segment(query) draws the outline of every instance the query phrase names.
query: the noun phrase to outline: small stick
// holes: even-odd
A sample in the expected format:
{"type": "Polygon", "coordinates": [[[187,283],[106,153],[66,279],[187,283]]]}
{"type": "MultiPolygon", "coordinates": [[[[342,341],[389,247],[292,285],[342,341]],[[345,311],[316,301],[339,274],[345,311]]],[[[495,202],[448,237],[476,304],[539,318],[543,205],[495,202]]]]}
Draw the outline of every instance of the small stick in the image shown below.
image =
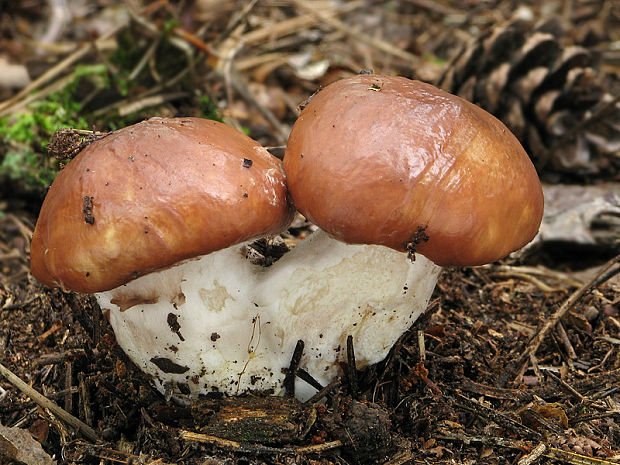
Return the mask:
{"type": "MultiPolygon", "coordinates": [[[[486,444],[524,451],[532,451],[533,444],[527,441],[491,436],[474,436],[461,433],[454,433],[446,431],[440,431],[440,434],[435,437],[451,441],[455,441],[463,444],[478,443],[486,444]]],[[[546,451],[542,453],[542,456],[576,465],[614,465],[618,462],[583,455],[559,449],[550,446],[546,451]]]]}
{"type": "Polygon", "coordinates": [[[323,389],[323,386],[313,377],[305,370],[301,368],[297,370],[297,376],[304,381],[319,391],[323,389]]]}
{"type": "Polygon", "coordinates": [[[135,80],[142,70],[146,65],[150,59],[155,53],[161,41],[161,37],[157,37],[152,43],[140,60],[131,72],[127,78],[130,82],[131,81],[135,80]]]}
{"type": "Polygon", "coordinates": [[[353,337],[349,334],[346,341],[347,351],[347,372],[352,396],[355,400],[358,396],[359,392],[357,372],[356,366],[354,346],[353,345],[353,337]]]}
{"type": "Polygon", "coordinates": [[[161,94],[142,98],[127,103],[118,109],[118,115],[122,117],[138,112],[145,108],[161,105],[166,102],[176,100],[187,97],[189,94],[186,92],[170,92],[172,93],[161,94]]]}
{"type": "Polygon", "coordinates": [[[424,331],[422,330],[417,330],[417,340],[419,353],[421,362],[425,362],[426,360],[425,342],[424,331]]]}
{"type": "Polygon", "coordinates": [[[572,360],[577,359],[577,355],[572,344],[569,339],[564,327],[561,321],[558,321],[556,325],[556,330],[564,346],[568,356],[572,360]]]}
{"type": "Polygon", "coordinates": [[[412,452],[407,450],[399,453],[394,457],[391,458],[387,461],[381,465],[402,465],[408,463],[414,463],[410,461],[414,460],[414,456],[412,452]]]}
{"type": "Polygon", "coordinates": [[[4,365],[0,364],[0,373],[12,384],[43,408],[47,409],[67,423],[75,428],[91,441],[99,441],[96,431],[51,401],[31,387],[8,369],[4,365]]]}
{"type": "Polygon", "coordinates": [[[97,48],[98,44],[104,42],[114,36],[128,25],[123,21],[114,27],[95,41],[82,46],[70,55],[44,73],[12,97],[0,103],[0,114],[11,113],[10,107],[29,95],[36,89],[55,78],[74,63],[88,54],[93,48],[97,48]]]}
{"type": "Polygon", "coordinates": [[[595,277],[571,294],[568,298],[554,314],[549,318],[545,322],[532,339],[516,363],[518,376],[513,380],[517,384],[520,377],[520,373],[524,372],[524,365],[530,360],[530,356],[536,353],[542,342],[551,328],[555,327],[562,317],[587,293],[597,286],[603,283],[605,279],[608,279],[620,270],[620,268],[614,269],[620,262],[620,255],[617,255],[602,267],[595,277]]]}
{"type": "Polygon", "coordinates": [[[62,327],[62,320],[57,320],[52,323],[52,324],[49,329],[37,337],[39,344],[43,344],[44,341],[54,333],[61,329],[62,327]]]}
{"type": "Polygon", "coordinates": [[[83,408],[83,412],[85,421],[92,424],[92,412],[90,406],[90,398],[86,384],[86,378],[83,373],[79,373],[79,395],[81,399],[81,404],[83,408]]]}
{"type": "Polygon", "coordinates": [[[297,342],[286,374],[283,383],[287,396],[294,397],[295,393],[295,380],[305,345],[302,339],[297,341],[297,342]]]}
{"type": "Polygon", "coordinates": [[[328,395],[333,390],[341,384],[341,378],[337,378],[326,386],[321,389],[314,395],[304,403],[307,404],[313,404],[317,402],[328,395]]]}
{"type": "Polygon", "coordinates": [[[462,395],[457,393],[455,397],[460,406],[477,414],[484,418],[495,422],[498,426],[511,431],[519,435],[532,438],[539,440],[542,438],[541,434],[537,432],[517,421],[494,409],[486,407],[481,404],[462,395]]]}
{"type": "MultiPolygon", "coordinates": [[[[117,463],[130,465],[137,464],[160,465],[173,465],[162,461],[162,459],[157,459],[153,460],[149,459],[145,460],[144,456],[139,456],[123,451],[114,449],[100,445],[95,445],[78,440],[74,440],[64,446],[63,452],[70,457],[77,457],[86,455],[100,459],[100,463],[117,463]]],[[[75,463],[71,459],[66,462],[75,463]]]]}
{"type": "Polygon", "coordinates": [[[225,439],[214,436],[187,431],[180,431],[180,438],[185,440],[210,444],[223,449],[237,452],[252,453],[287,454],[303,454],[318,453],[340,447],[344,444],[339,440],[309,446],[287,447],[280,448],[240,442],[225,439]]]}
{"type": "Polygon", "coordinates": [[[72,362],[68,360],[65,364],[65,390],[67,391],[64,398],[64,406],[66,411],[71,412],[73,408],[73,398],[71,390],[72,386],[72,362]]]}
{"type": "Polygon", "coordinates": [[[536,376],[539,380],[542,380],[543,378],[540,371],[537,358],[533,353],[531,357],[530,356],[530,361],[532,365],[532,367],[536,376]]]}
{"type": "Polygon", "coordinates": [[[561,388],[562,388],[569,393],[577,398],[582,402],[587,399],[566,382],[549,370],[544,370],[545,375],[546,375],[554,381],[559,384],[561,388]]]}
{"type": "Polygon", "coordinates": [[[416,56],[383,40],[371,36],[349,27],[341,21],[311,5],[309,2],[305,2],[301,0],[293,0],[293,3],[298,7],[313,14],[323,23],[350,36],[355,39],[380,51],[407,61],[414,65],[420,63],[420,59],[416,56]]]}
{"type": "Polygon", "coordinates": [[[68,361],[74,361],[78,359],[86,357],[85,349],[71,349],[67,351],[59,353],[43,354],[38,358],[33,361],[34,365],[38,366],[59,364],[68,361]]]}
{"type": "Polygon", "coordinates": [[[548,269],[540,266],[538,267],[525,266],[497,265],[489,264],[487,265],[483,265],[479,268],[491,271],[491,276],[493,276],[497,273],[506,273],[506,277],[511,273],[517,273],[526,274],[559,281],[570,287],[579,287],[583,285],[583,282],[566,273],[548,269]]]}
{"type": "MultiPolygon", "coordinates": [[[[272,41],[281,37],[296,33],[296,32],[313,27],[320,22],[319,18],[315,15],[311,13],[306,14],[287,19],[246,33],[239,39],[246,45],[257,45],[267,41],[272,41]]],[[[339,5],[334,9],[325,10],[324,14],[331,16],[351,12],[363,6],[365,2],[353,1],[339,5]]]]}
{"type": "Polygon", "coordinates": [[[529,465],[533,464],[536,460],[542,456],[546,450],[546,446],[544,443],[540,443],[528,454],[524,456],[518,461],[517,465],[529,465]]]}

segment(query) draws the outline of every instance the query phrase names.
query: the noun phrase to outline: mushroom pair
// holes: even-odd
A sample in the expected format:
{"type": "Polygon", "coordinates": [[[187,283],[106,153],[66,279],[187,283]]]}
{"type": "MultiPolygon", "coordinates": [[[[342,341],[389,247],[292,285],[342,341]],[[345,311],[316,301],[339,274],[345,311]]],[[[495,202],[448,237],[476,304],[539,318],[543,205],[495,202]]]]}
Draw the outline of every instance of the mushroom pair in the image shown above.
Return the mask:
{"type": "MultiPolygon", "coordinates": [[[[534,168],[514,136],[497,119],[472,104],[424,83],[389,76],[360,75],[331,84],[312,98],[293,127],[282,165],[255,141],[219,123],[195,118],[173,119],[154,118],[113,133],[87,147],[57,176],[44,202],[31,245],[32,273],[43,284],[95,294],[113,328],[119,344],[138,366],[151,376],[157,389],[180,397],[216,391],[231,395],[252,391],[282,392],[286,368],[299,338],[306,343],[300,366],[324,385],[340,373],[340,362],[346,359],[346,337],[352,335],[359,368],[382,360],[396,340],[425,309],[442,265],[477,265],[498,259],[528,243],[535,236],[542,217],[542,192],[534,168]],[[250,262],[242,251],[249,241],[285,230],[294,211],[289,198],[302,214],[321,227],[268,268],[250,262]]],[[[315,389],[297,380],[296,391],[299,398],[309,397],[315,389]]]]}

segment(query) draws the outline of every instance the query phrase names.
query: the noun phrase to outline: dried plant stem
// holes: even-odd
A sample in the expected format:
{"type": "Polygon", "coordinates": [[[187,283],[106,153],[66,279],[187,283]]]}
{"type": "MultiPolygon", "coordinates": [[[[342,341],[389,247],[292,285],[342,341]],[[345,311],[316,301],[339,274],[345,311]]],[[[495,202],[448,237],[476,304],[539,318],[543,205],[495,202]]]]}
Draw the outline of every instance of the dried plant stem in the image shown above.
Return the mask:
{"type": "Polygon", "coordinates": [[[126,27],[126,23],[120,23],[98,39],[92,43],[84,45],[60,62],[48,70],[12,97],[0,103],[0,114],[12,113],[11,108],[34,91],[39,88],[44,84],[52,80],[76,62],[91,52],[92,49],[115,35],[126,27]]]}
{"type": "Polygon", "coordinates": [[[420,64],[420,58],[400,48],[395,46],[388,42],[375,38],[357,30],[351,28],[339,20],[317,9],[307,2],[300,0],[293,0],[293,3],[298,7],[313,14],[323,23],[339,31],[343,32],[357,40],[376,49],[388,54],[402,59],[413,65],[420,64]]]}
{"type": "Polygon", "coordinates": [[[74,73],[70,73],[69,75],[62,77],[36,92],[34,92],[20,100],[13,102],[15,103],[2,110],[2,105],[0,102],[0,117],[2,117],[16,113],[24,108],[30,103],[37,100],[43,99],[51,94],[60,90],[72,82],[75,78],[74,73]]]}
{"type": "Polygon", "coordinates": [[[314,454],[340,447],[344,444],[339,440],[309,446],[287,447],[280,448],[265,446],[258,444],[252,444],[234,441],[221,438],[215,436],[185,431],[180,431],[180,438],[189,441],[205,443],[210,444],[225,450],[229,450],[237,452],[251,453],[282,454],[314,454]]]}
{"type": "Polygon", "coordinates": [[[546,320],[531,340],[519,359],[516,365],[518,374],[513,382],[518,383],[527,363],[529,363],[530,356],[536,353],[542,342],[550,330],[555,327],[562,317],[587,293],[597,286],[601,284],[615,274],[620,263],[620,254],[606,263],[597,274],[597,275],[574,292],[568,298],[554,314],[546,320]]]}
{"type": "Polygon", "coordinates": [[[48,410],[68,424],[75,428],[87,438],[92,441],[99,441],[97,433],[89,426],[63,409],[31,387],[8,369],[4,365],[0,364],[0,374],[4,376],[7,380],[43,408],[48,410]]]}
{"type": "MultiPolygon", "coordinates": [[[[320,18],[311,12],[307,14],[302,15],[273,24],[260,29],[254,30],[243,35],[240,39],[245,45],[256,45],[266,41],[273,40],[313,26],[320,22],[320,18]]],[[[364,5],[364,2],[348,2],[335,9],[327,10],[323,12],[323,16],[331,17],[336,14],[350,12],[364,5]]]]}
{"type": "MultiPolygon", "coordinates": [[[[478,443],[519,450],[530,453],[534,451],[537,446],[528,441],[492,436],[476,436],[442,430],[436,438],[468,444],[478,443]]],[[[542,456],[574,465],[617,465],[617,462],[592,457],[567,451],[553,447],[546,447],[546,451],[541,454],[542,456]]]]}
{"type": "Polygon", "coordinates": [[[536,461],[543,455],[547,448],[544,443],[540,443],[528,454],[524,456],[518,461],[517,465],[531,465],[536,461]]]}

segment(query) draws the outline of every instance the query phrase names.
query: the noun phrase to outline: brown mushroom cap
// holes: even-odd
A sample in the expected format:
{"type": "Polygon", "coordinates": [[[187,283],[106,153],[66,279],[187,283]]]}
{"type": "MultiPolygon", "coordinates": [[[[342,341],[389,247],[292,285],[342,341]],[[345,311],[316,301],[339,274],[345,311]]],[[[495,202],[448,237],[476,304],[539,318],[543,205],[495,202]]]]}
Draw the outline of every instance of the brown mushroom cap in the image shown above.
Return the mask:
{"type": "Polygon", "coordinates": [[[418,228],[423,228],[430,240],[417,244],[418,251],[439,265],[476,265],[494,261],[523,246],[535,236],[542,218],[543,206],[542,189],[533,165],[518,141],[500,121],[475,105],[427,84],[400,77],[360,75],[333,83],[319,92],[305,108],[291,132],[284,160],[284,165],[289,191],[298,210],[335,238],[348,243],[379,244],[403,251],[406,244],[415,239],[418,228]]]}
{"type": "Polygon", "coordinates": [[[31,272],[40,282],[82,292],[97,292],[111,289],[152,271],[168,267],[182,260],[210,253],[253,238],[282,231],[291,220],[293,211],[288,200],[280,162],[252,139],[218,122],[196,118],[154,118],[114,132],[86,148],[59,173],[46,196],[36,226],[31,246],[31,272]]]}

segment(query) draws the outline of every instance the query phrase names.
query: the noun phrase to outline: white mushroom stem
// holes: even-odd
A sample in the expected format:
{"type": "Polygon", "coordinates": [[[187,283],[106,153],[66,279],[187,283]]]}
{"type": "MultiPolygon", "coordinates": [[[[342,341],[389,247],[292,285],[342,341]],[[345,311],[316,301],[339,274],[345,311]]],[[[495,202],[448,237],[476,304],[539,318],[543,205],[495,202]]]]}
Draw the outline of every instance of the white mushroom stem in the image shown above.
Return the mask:
{"type": "MultiPolygon", "coordinates": [[[[304,340],[305,348],[300,365],[322,384],[326,384],[342,372],[338,362],[346,361],[346,341],[348,334],[353,337],[357,366],[361,368],[382,360],[395,342],[424,311],[436,283],[440,268],[421,255],[412,263],[404,254],[382,246],[346,245],[318,230],[267,269],[249,262],[241,253],[239,245],[144,276],[113,290],[97,294],[98,302],[111,323],[120,346],[141,369],[152,376],[159,391],[194,395],[217,391],[233,396],[248,391],[271,390],[275,395],[283,392],[284,369],[288,367],[297,341],[304,340]]],[[[316,390],[297,379],[296,394],[301,400],[310,397],[316,390]]]]}

